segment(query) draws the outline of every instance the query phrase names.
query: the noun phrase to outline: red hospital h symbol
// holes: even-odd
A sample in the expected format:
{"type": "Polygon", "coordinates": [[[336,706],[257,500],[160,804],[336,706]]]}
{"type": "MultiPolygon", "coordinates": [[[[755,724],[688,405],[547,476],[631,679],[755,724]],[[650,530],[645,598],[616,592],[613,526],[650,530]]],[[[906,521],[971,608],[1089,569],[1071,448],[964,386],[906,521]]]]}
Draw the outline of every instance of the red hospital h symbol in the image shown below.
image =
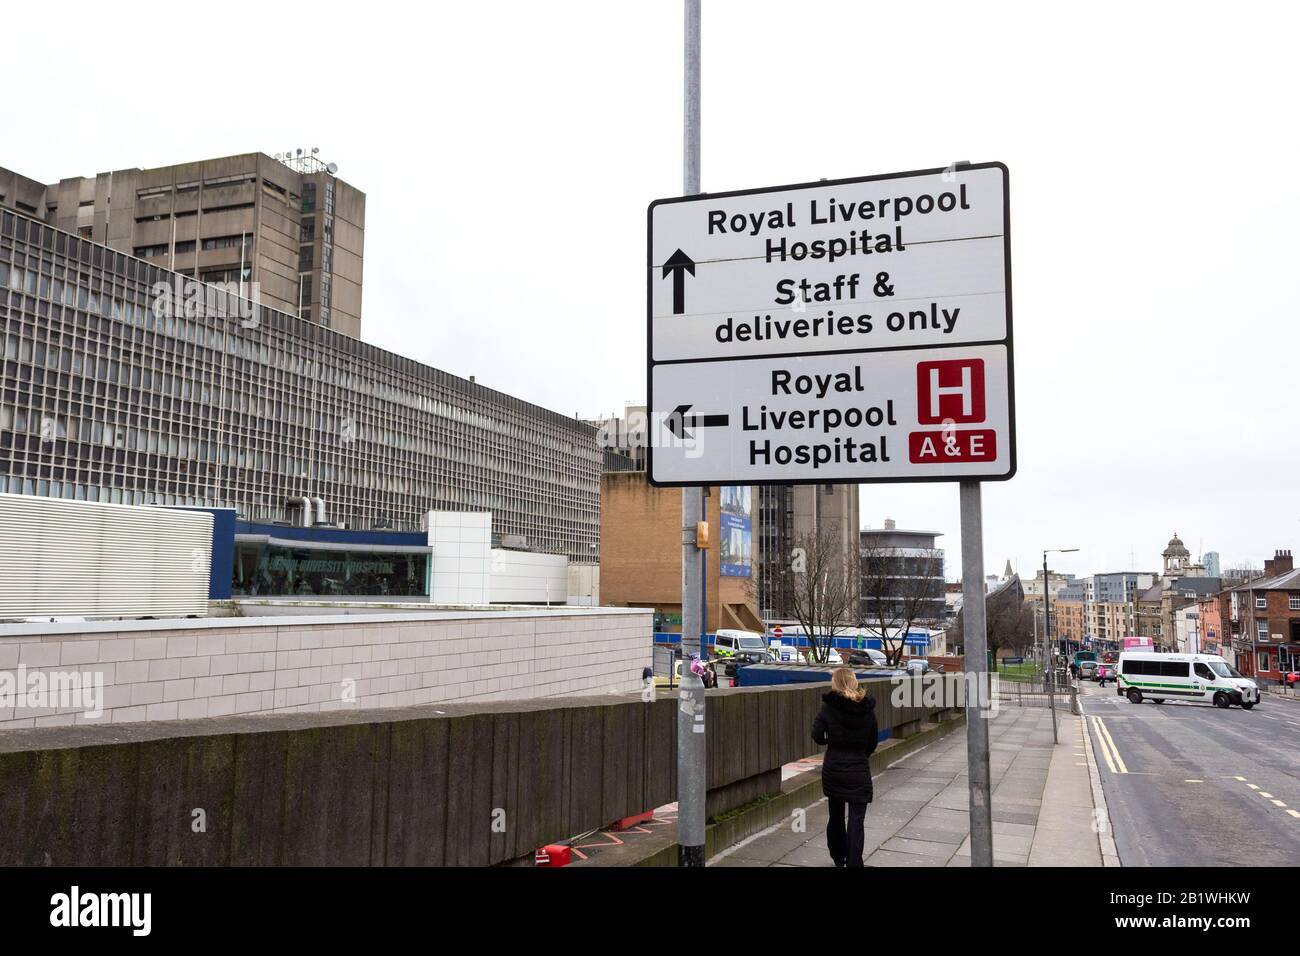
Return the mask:
{"type": "Polygon", "coordinates": [[[968,423],[985,421],[985,397],[984,361],[980,359],[961,359],[918,363],[917,370],[918,404],[919,424],[968,423]]]}

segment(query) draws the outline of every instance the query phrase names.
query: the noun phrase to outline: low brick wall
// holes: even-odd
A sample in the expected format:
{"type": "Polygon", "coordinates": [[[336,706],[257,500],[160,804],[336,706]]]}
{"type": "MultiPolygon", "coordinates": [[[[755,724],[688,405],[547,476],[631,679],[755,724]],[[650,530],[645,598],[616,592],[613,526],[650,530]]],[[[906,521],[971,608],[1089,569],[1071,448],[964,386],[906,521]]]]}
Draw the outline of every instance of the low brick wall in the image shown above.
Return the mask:
{"type": "MultiPolygon", "coordinates": [[[[669,693],[647,703],[636,696],[457,704],[374,710],[15,730],[0,735],[0,865],[490,865],[526,857],[538,847],[676,800],[676,701],[669,693]]],[[[825,685],[711,690],[706,708],[709,791],[754,799],[748,778],[766,784],[782,765],[818,751],[809,734],[825,685]]],[[[878,698],[882,730],[923,712],[890,703],[891,688],[884,682],[870,690],[878,698]]]]}
{"type": "Polygon", "coordinates": [[[0,670],[31,681],[74,672],[102,680],[101,716],[89,716],[83,703],[62,707],[0,706],[0,729],[78,724],[188,719],[234,715],[408,706],[446,701],[517,699],[636,690],[651,656],[652,614],[638,609],[600,609],[377,613],[59,624],[0,624],[0,670]]]}

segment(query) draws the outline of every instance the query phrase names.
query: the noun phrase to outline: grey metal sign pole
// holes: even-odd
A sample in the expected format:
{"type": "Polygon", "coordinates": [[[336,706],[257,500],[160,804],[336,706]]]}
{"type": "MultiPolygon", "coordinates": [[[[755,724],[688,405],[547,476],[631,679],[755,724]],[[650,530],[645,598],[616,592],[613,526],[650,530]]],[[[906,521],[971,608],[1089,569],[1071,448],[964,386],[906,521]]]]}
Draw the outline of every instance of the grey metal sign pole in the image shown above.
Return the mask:
{"type": "Polygon", "coordinates": [[[1044,674],[1046,696],[1051,710],[1054,744],[1059,743],[1059,739],[1055,706],[1055,680],[1054,669],[1050,665],[1050,590],[1048,586],[1049,575],[1047,560],[1047,551],[1044,551],[1043,562],[1044,590],[1044,614],[1045,643],[1049,656],[1049,665],[1044,674]]]}
{"type": "Polygon", "coordinates": [[[963,604],[962,612],[965,671],[970,833],[972,867],[991,867],[993,863],[988,721],[991,687],[988,674],[983,554],[981,486],[977,480],[962,480],[960,484],[960,513],[962,560],[963,604]]]}
{"type": "MultiPolygon", "coordinates": [[[[689,670],[690,657],[701,652],[701,639],[706,623],[702,618],[702,585],[701,551],[697,546],[697,523],[704,519],[701,487],[682,488],[682,589],[681,638],[683,665],[677,724],[678,816],[679,866],[704,866],[706,777],[705,772],[705,692],[701,679],[689,670]]],[[[684,49],[684,195],[694,195],[700,192],[700,52],[701,0],[685,0],[684,49]]],[[[697,433],[698,441],[708,440],[697,433]]]]}

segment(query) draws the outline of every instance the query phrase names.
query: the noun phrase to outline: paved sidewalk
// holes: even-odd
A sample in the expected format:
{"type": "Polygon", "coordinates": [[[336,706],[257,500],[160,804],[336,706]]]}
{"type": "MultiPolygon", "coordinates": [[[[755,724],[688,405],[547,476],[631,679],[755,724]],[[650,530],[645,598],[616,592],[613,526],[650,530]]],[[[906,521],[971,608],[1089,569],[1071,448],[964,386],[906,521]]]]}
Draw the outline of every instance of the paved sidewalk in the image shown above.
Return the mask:
{"type": "MultiPolygon", "coordinates": [[[[1094,797],[1082,719],[1058,709],[1060,744],[1052,745],[1051,713],[1043,707],[1004,706],[989,725],[995,866],[1103,866],[1102,848],[1094,824],[1094,797]]],[[[865,850],[867,866],[970,866],[970,853],[965,731],[959,730],[893,763],[875,778],[875,799],[866,813],[865,850]]],[[[712,866],[832,866],[826,847],[827,804],[823,798],[805,810],[802,830],[794,818],[720,853],[708,862],[712,866]]]]}

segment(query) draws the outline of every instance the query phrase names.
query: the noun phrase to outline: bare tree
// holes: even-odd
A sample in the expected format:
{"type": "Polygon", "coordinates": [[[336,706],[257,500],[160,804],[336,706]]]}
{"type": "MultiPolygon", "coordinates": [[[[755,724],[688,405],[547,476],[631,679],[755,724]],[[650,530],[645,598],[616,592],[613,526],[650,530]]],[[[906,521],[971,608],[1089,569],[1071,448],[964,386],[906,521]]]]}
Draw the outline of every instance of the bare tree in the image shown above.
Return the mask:
{"type": "Polygon", "coordinates": [[[810,645],[809,659],[822,664],[827,661],[837,635],[856,626],[859,613],[859,566],[855,555],[842,547],[840,536],[829,530],[808,532],[794,536],[790,552],[774,572],[778,589],[785,599],[785,612],[799,624],[810,645]]]}
{"type": "Polygon", "coordinates": [[[1033,606],[1024,602],[1007,601],[996,603],[993,610],[987,617],[989,647],[996,652],[999,648],[1013,651],[1016,656],[1026,657],[1032,651],[1035,637],[1033,606]]]}
{"type": "Polygon", "coordinates": [[[879,632],[886,657],[890,665],[897,666],[901,663],[908,633],[913,625],[934,616],[930,611],[943,601],[943,553],[935,548],[915,552],[869,542],[860,547],[862,613],[863,624],[879,632]]]}
{"type": "MultiPolygon", "coordinates": [[[[999,651],[1003,649],[1013,650],[1020,657],[1033,647],[1035,637],[1033,605],[1025,602],[1020,582],[1016,579],[985,597],[985,614],[987,645],[990,656],[995,666],[999,651]]],[[[963,612],[959,612],[956,620],[949,630],[950,643],[962,643],[963,612]]]]}

